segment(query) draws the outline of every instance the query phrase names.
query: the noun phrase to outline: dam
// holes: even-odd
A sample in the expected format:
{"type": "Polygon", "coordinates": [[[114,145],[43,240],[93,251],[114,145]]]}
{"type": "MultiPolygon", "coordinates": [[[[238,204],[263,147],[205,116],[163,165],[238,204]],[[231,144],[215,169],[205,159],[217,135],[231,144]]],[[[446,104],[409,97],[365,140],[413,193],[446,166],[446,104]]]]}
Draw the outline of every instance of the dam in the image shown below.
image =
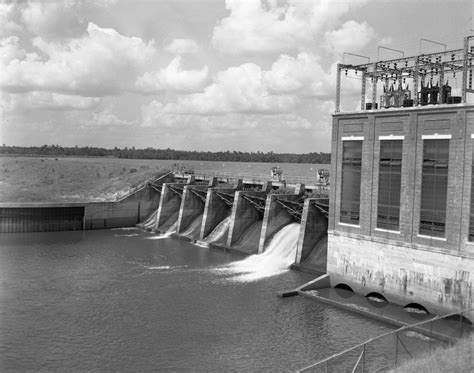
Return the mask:
{"type": "MultiPolygon", "coordinates": [[[[442,314],[456,315],[466,325],[472,325],[473,317],[472,281],[474,265],[473,174],[474,105],[467,102],[467,94],[473,92],[467,60],[474,56],[467,37],[465,50],[358,65],[338,65],[336,108],[332,125],[332,160],[330,173],[321,172],[320,178],[313,184],[285,182],[281,177],[257,180],[236,175],[211,176],[194,172],[174,172],[150,183],[117,202],[66,204],[0,204],[1,230],[6,233],[110,229],[136,226],[153,235],[142,238],[151,240],[172,237],[219,251],[244,256],[243,260],[223,264],[209,271],[234,283],[246,283],[279,275],[291,268],[310,276],[312,280],[281,293],[284,298],[294,295],[315,299],[398,325],[413,322],[413,318],[392,318],[398,311],[404,309],[429,315],[442,314]],[[351,71],[362,74],[360,111],[340,111],[342,74],[351,71]],[[465,77],[460,96],[452,95],[446,77],[457,72],[465,77]],[[366,102],[366,84],[372,81],[372,102],[366,102]],[[383,87],[383,94],[377,99],[378,86],[383,87]],[[411,79],[413,89],[404,84],[411,79]]],[[[147,260],[139,265],[149,271],[165,271],[186,268],[186,263],[170,265],[147,260]]],[[[197,255],[185,245],[183,257],[197,255]]],[[[142,233],[116,234],[124,238],[142,233]]],[[[446,338],[438,329],[431,334],[446,338]]]]}

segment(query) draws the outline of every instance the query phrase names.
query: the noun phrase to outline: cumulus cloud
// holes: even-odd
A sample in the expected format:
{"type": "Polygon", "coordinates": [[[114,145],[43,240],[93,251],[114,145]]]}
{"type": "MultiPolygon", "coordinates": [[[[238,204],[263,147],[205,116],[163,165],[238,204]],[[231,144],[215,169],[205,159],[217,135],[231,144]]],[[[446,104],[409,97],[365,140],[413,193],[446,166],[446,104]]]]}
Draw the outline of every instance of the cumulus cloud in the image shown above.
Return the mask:
{"type": "MultiPolygon", "coordinates": [[[[72,94],[80,94],[86,96],[96,96],[116,94],[132,86],[139,70],[149,63],[156,50],[153,42],[146,43],[140,38],[123,36],[113,29],[101,28],[90,22],[87,29],[87,34],[79,38],[72,39],[63,44],[46,41],[40,37],[33,38],[33,44],[40,53],[36,54],[25,54],[27,58],[17,59],[12,59],[2,66],[2,73],[0,77],[0,87],[9,92],[31,91],[38,90],[72,94]]],[[[17,47],[16,54],[21,53],[14,39],[6,46],[11,49],[17,47]]],[[[9,55],[14,54],[10,49],[9,55]]]]}
{"type": "Polygon", "coordinates": [[[77,36],[81,34],[86,30],[88,23],[85,18],[85,14],[88,9],[93,9],[98,7],[111,6],[116,0],[69,0],[45,1],[29,0],[24,7],[21,8],[21,20],[29,31],[33,34],[48,38],[53,38],[60,37],[60,38],[77,36]]]}
{"type": "MultiPolygon", "coordinates": [[[[300,102],[306,98],[332,99],[334,95],[335,83],[335,65],[326,72],[322,67],[318,57],[312,54],[301,52],[295,57],[287,55],[282,55],[274,62],[269,70],[262,70],[260,66],[253,63],[248,63],[238,66],[229,68],[216,74],[211,84],[204,88],[202,92],[180,97],[174,102],[164,104],[156,101],[149,106],[154,115],[179,114],[220,115],[231,113],[253,113],[270,114],[287,113],[295,109],[300,102]]],[[[152,78],[146,75],[141,80],[142,84],[154,82],[152,78]]]]}
{"type": "Polygon", "coordinates": [[[272,65],[271,69],[264,73],[264,81],[270,91],[277,93],[294,93],[301,96],[305,96],[325,98],[333,95],[335,83],[335,74],[332,66],[327,73],[321,65],[319,57],[313,54],[302,52],[295,57],[287,55],[281,55],[272,65]]]}
{"type": "Polygon", "coordinates": [[[130,121],[120,118],[115,114],[114,114],[110,108],[108,108],[103,110],[95,112],[88,118],[82,121],[83,125],[91,127],[106,127],[129,126],[137,124],[135,121],[130,121]]]}
{"type": "Polygon", "coordinates": [[[354,52],[359,50],[368,45],[372,41],[376,39],[377,35],[374,29],[366,22],[359,23],[353,20],[351,20],[344,23],[340,29],[328,31],[324,34],[324,38],[326,45],[330,50],[339,54],[343,52],[354,52]]]}
{"type": "Polygon", "coordinates": [[[296,106],[297,102],[295,97],[286,94],[278,95],[274,95],[269,92],[268,88],[264,82],[262,69],[257,65],[252,63],[248,63],[237,67],[232,67],[218,73],[214,79],[213,83],[205,88],[202,93],[198,93],[179,98],[177,103],[171,103],[165,106],[164,110],[167,112],[184,114],[188,113],[213,115],[218,114],[234,112],[259,113],[270,113],[285,112],[296,106]]]}
{"type": "Polygon", "coordinates": [[[353,1],[335,2],[327,0],[316,1],[294,0],[264,2],[260,0],[247,1],[233,0],[226,0],[226,7],[230,11],[230,15],[220,21],[213,31],[212,43],[215,48],[222,52],[234,55],[249,53],[261,53],[282,52],[301,49],[308,46],[314,46],[318,37],[322,36],[323,31],[333,27],[343,14],[348,12],[352,5],[358,5],[364,1],[353,1]]]}
{"type": "Polygon", "coordinates": [[[175,39],[163,49],[168,52],[174,54],[192,54],[196,53],[200,51],[200,47],[198,45],[194,40],[188,39],[175,39]]]}
{"type": "Polygon", "coordinates": [[[66,95],[48,92],[27,92],[29,93],[14,94],[2,93],[2,106],[6,112],[16,113],[23,113],[27,111],[58,111],[81,110],[88,110],[97,106],[100,102],[100,98],[96,98],[66,95]]]}
{"type": "Polygon", "coordinates": [[[154,72],[147,72],[138,78],[135,84],[136,89],[141,92],[150,93],[158,92],[166,90],[180,92],[191,92],[196,91],[203,87],[208,77],[208,67],[204,66],[201,70],[183,70],[181,67],[181,56],[176,56],[167,67],[154,72]]]}
{"type": "Polygon", "coordinates": [[[16,18],[16,9],[14,5],[15,4],[0,3],[0,37],[5,36],[11,36],[13,33],[21,31],[22,27],[14,18],[16,18]]]}

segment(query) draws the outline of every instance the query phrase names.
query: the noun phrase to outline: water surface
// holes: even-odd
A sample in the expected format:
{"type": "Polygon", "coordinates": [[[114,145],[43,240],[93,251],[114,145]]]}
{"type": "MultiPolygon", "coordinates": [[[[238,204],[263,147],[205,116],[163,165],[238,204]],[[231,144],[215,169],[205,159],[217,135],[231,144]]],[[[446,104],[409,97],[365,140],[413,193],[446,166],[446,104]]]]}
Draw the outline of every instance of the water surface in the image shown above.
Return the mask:
{"type": "Polygon", "coordinates": [[[12,234],[0,235],[0,370],[31,370],[54,371],[88,370],[149,371],[283,371],[294,370],[390,329],[389,326],[301,297],[282,299],[276,296],[277,291],[291,288],[310,280],[312,276],[289,270],[279,275],[245,282],[234,281],[235,273],[217,270],[243,258],[234,254],[198,246],[170,238],[158,239],[154,234],[131,230],[12,234]]]}

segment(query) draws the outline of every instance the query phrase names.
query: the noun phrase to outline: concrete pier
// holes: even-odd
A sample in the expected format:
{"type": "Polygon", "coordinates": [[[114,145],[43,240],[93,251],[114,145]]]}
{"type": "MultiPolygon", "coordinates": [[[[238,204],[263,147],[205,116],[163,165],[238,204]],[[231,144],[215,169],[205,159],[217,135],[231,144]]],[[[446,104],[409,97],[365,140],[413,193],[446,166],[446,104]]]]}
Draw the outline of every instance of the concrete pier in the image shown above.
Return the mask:
{"type": "MultiPolygon", "coordinates": [[[[208,189],[217,186],[217,178],[210,179],[209,185],[186,185],[183,190],[176,233],[178,234],[183,233],[194,220],[201,215],[203,215],[205,206],[207,193],[208,189]]],[[[198,232],[201,232],[200,226],[198,232]]],[[[197,236],[192,238],[198,238],[197,236]]]]}
{"type": "Polygon", "coordinates": [[[242,189],[242,181],[240,178],[236,183],[235,187],[231,188],[208,188],[203,218],[201,226],[200,239],[202,240],[208,236],[221,221],[231,214],[233,204],[234,200],[235,192],[242,189]]]}
{"type": "Polygon", "coordinates": [[[157,216],[157,221],[155,229],[160,232],[164,232],[170,227],[169,219],[180,210],[182,194],[185,184],[181,183],[163,183],[162,189],[158,211],[157,216]]]}
{"type": "Polygon", "coordinates": [[[326,273],[327,251],[327,232],[328,220],[321,210],[317,207],[316,203],[328,204],[328,199],[323,199],[309,198],[305,200],[302,214],[300,231],[294,268],[311,272],[322,273],[326,273]]]}
{"type": "MultiPolygon", "coordinates": [[[[235,196],[234,203],[232,211],[231,220],[227,242],[227,246],[233,246],[237,244],[237,250],[253,254],[258,252],[258,237],[255,243],[251,241],[243,242],[239,241],[247,230],[249,228],[257,222],[262,222],[265,206],[265,201],[271,184],[267,184],[267,190],[261,191],[236,191],[235,196]]],[[[258,236],[260,238],[260,231],[258,236]]]]}
{"type": "Polygon", "coordinates": [[[264,214],[261,234],[258,249],[258,253],[263,253],[266,247],[275,233],[282,229],[285,226],[293,222],[299,222],[298,212],[296,212],[299,206],[303,203],[302,196],[304,192],[304,185],[299,185],[295,190],[295,194],[269,194],[267,197],[264,214]],[[290,213],[291,209],[294,209],[294,214],[290,213]],[[285,202],[290,202],[286,204],[285,202]]]}

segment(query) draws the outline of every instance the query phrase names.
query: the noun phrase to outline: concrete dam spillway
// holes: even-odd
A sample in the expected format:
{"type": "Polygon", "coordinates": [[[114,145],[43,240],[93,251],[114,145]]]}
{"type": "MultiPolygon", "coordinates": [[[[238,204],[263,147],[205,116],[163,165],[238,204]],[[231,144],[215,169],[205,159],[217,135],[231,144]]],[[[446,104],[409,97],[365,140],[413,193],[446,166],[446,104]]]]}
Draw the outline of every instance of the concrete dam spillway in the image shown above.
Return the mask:
{"type": "Polygon", "coordinates": [[[244,255],[249,255],[248,260],[231,267],[237,272],[245,272],[245,265],[251,273],[247,277],[271,276],[291,267],[301,265],[302,270],[318,275],[324,273],[326,250],[326,217],[318,212],[315,203],[327,203],[326,199],[305,198],[305,186],[301,184],[295,185],[294,194],[278,194],[278,188],[274,189],[271,182],[249,188],[244,186],[242,180],[236,180],[234,185],[220,185],[214,180],[199,183],[191,177],[183,182],[163,183],[159,206],[139,227],[193,242],[203,246],[232,251],[244,255]]]}

